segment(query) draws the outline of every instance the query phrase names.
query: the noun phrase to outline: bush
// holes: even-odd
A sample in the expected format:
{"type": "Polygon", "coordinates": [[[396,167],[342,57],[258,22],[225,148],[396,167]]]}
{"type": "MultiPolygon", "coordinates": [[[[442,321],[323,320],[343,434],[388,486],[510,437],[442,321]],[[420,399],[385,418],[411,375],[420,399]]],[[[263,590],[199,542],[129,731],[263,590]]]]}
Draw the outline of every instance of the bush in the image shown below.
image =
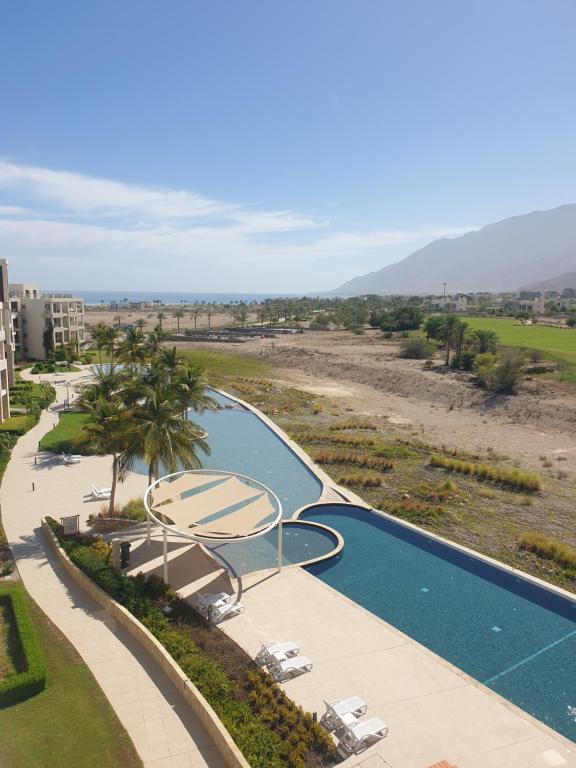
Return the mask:
{"type": "Polygon", "coordinates": [[[514,394],[522,376],[525,361],[524,354],[521,350],[505,349],[497,357],[487,354],[477,356],[477,372],[479,381],[490,390],[500,394],[514,394]]]}
{"type": "Polygon", "coordinates": [[[361,473],[353,474],[348,474],[341,475],[335,480],[338,484],[350,487],[374,488],[382,486],[382,478],[368,473],[361,473]]]}
{"type": "Polygon", "coordinates": [[[9,706],[27,699],[43,690],[46,684],[47,672],[45,660],[36,636],[24,594],[20,589],[14,588],[0,590],[0,601],[7,606],[15,625],[24,662],[25,670],[0,681],[0,707],[9,706]]]}
{"type": "Polygon", "coordinates": [[[400,357],[407,359],[429,359],[433,357],[435,352],[435,347],[424,338],[416,337],[414,338],[409,338],[402,342],[400,357]]]}
{"type": "Polygon", "coordinates": [[[538,475],[520,470],[503,467],[497,467],[490,465],[454,459],[438,455],[433,455],[430,460],[430,466],[443,469],[450,472],[456,472],[469,475],[480,480],[487,480],[519,491],[534,492],[539,491],[541,487],[541,482],[538,475]]]}
{"type": "Polygon", "coordinates": [[[518,541],[518,545],[520,549],[532,552],[545,559],[552,560],[564,567],[576,569],[576,548],[558,542],[540,533],[535,532],[523,534],[518,541]]]}
{"type": "Polygon", "coordinates": [[[315,462],[323,464],[352,464],[358,466],[371,468],[386,471],[393,469],[393,463],[388,458],[366,454],[361,454],[338,450],[321,449],[314,454],[313,458],[315,462]]]}

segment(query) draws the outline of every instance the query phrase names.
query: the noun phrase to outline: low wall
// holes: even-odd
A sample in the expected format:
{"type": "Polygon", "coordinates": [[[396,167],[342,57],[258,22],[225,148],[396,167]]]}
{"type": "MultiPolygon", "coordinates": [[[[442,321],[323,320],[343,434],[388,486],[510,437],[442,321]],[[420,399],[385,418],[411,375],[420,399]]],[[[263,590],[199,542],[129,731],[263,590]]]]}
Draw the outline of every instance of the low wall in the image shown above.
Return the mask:
{"type": "Polygon", "coordinates": [[[248,763],[210,705],[155,637],[128,611],[113,599],[74,564],[60,546],[58,540],[46,521],[42,518],[42,528],[49,543],[66,572],[100,605],[144,647],[180,692],[213,740],[224,761],[229,768],[251,768],[248,763]]]}

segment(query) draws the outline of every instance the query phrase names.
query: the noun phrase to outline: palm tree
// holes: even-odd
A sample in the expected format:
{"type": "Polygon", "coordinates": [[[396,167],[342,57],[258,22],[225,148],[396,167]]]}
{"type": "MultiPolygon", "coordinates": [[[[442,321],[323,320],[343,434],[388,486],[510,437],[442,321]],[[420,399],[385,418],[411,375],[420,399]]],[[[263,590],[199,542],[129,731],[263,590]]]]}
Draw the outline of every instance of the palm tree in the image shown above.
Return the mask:
{"type": "Polygon", "coordinates": [[[446,345],[446,365],[450,365],[450,355],[456,336],[458,326],[461,322],[454,316],[447,316],[437,331],[437,338],[446,345]]]}
{"type": "Polygon", "coordinates": [[[483,354],[489,352],[496,352],[498,341],[498,337],[495,331],[487,329],[477,329],[472,332],[471,337],[473,342],[476,347],[479,354],[483,354]]]}
{"type": "Polygon", "coordinates": [[[455,329],[454,338],[455,354],[457,361],[461,358],[464,347],[466,341],[466,337],[468,328],[468,323],[462,321],[458,321],[458,324],[455,329]]]}
{"type": "Polygon", "coordinates": [[[103,348],[110,354],[110,366],[112,370],[114,367],[114,358],[117,347],[117,341],[120,334],[120,330],[119,326],[112,326],[104,325],[102,330],[103,340],[103,348]]]}
{"type": "Polygon", "coordinates": [[[214,399],[206,394],[206,385],[203,369],[196,365],[187,361],[181,359],[175,373],[173,384],[178,405],[182,408],[183,416],[191,408],[197,411],[202,411],[208,409],[217,409],[217,403],[214,399]]]}
{"type": "Polygon", "coordinates": [[[159,327],[162,328],[162,321],[166,318],[166,314],[164,312],[160,311],[159,311],[156,316],[159,322],[159,327]]]}
{"type": "Polygon", "coordinates": [[[128,466],[124,459],[133,439],[132,433],[133,427],[130,417],[130,413],[118,395],[107,397],[100,393],[94,400],[83,399],[81,404],[82,410],[90,416],[83,427],[81,440],[99,453],[112,456],[112,481],[108,516],[113,516],[115,512],[115,498],[117,482],[123,480],[128,466]]]}
{"type": "Polygon", "coordinates": [[[145,338],[143,333],[140,329],[132,328],[127,329],[125,337],[118,350],[118,356],[120,361],[132,367],[140,366],[145,362],[146,358],[145,338]]]}
{"type": "Polygon", "coordinates": [[[155,359],[161,350],[161,346],[166,337],[166,335],[160,326],[156,326],[153,331],[148,333],[146,341],[146,347],[148,356],[151,361],[155,359]]]}
{"type": "Polygon", "coordinates": [[[141,332],[146,324],[146,321],[142,318],[138,318],[140,319],[137,319],[135,324],[137,328],[138,328],[141,332]]]}
{"type": "Polygon", "coordinates": [[[100,363],[100,368],[102,365],[102,352],[106,345],[107,337],[107,332],[108,326],[104,323],[100,322],[91,329],[91,333],[96,345],[96,347],[99,353],[100,363]]]}
{"type": "Polygon", "coordinates": [[[202,312],[201,308],[195,307],[191,310],[191,313],[194,319],[194,330],[196,331],[197,327],[197,323],[198,317],[202,312]]]}
{"type": "Polygon", "coordinates": [[[174,318],[175,317],[177,321],[177,332],[179,335],[180,331],[180,320],[184,317],[186,313],[184,309],[182,308],[178,308],[172,313],[174,318]]]}
{"type": "Polygon", "coordinates": [[[177,408],[174,389],[163,382],[145,389],[144,396],[134,408],[133,415],[134,430],[132,444],[124,460],[125,467],[137,456],[142,456],[148,466],[148,481],[150,486],[158,477],[161,464],[168,473],[176,472],[178,466],[182,464],[186,468],[199,468],[201,464],[197,454],[198,450],[206,454],[210,452],[209,447],[203,438],[205,433],[200,426],[183,418],[177,408]]]}

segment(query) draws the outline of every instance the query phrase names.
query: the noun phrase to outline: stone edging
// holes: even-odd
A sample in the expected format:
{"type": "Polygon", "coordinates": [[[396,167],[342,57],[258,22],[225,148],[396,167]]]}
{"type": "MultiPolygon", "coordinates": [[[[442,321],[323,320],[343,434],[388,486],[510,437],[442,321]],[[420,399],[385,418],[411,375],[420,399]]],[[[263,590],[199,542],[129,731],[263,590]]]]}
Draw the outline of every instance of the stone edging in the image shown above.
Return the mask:
{"type": "Polygon", "coordinates": [[[55,535],[43,517],[41,524],[46,538],[64,569],[74,580],[85,591],[121,625],[129,632],[152,657],[182,695],[210,736],[228,768],[251,768],[211,706],[159,642],[135,617],[84,574],[70,559],[61,547],[55,535]]]}

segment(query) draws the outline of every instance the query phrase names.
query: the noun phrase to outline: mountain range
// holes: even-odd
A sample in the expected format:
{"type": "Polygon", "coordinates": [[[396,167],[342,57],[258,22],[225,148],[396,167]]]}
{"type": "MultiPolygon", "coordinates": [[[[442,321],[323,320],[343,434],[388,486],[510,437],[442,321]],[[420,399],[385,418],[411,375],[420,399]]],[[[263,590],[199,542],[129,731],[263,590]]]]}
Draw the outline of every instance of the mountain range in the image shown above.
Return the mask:
{"type": "Polygon", "coordinates": [[[568,204],[556,208],[508,218],[452,239],[444,238],[436,240],[400,261],[368,274],[355,277],[330,293],[339,295],[392,294],[442,294],[444,282],[448,293],[489,291],[494,292],[515,291],[521,286],[545,283],[561,283],[576,272],[576,204],[568,204]]]}

